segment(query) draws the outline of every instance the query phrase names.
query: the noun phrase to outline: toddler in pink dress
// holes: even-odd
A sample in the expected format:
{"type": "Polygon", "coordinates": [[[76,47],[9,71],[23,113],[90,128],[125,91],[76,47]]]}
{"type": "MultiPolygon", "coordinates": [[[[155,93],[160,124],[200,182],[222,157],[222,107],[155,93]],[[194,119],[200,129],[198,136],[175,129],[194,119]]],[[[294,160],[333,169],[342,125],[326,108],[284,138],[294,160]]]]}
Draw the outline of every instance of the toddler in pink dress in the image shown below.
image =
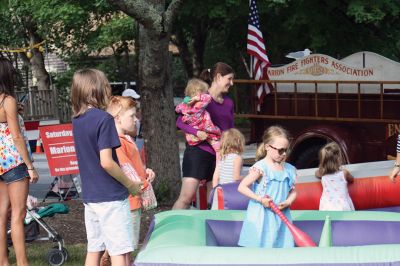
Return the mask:
{"type": "Polygon", "coordinates": [[[353,182],[354,178],[346,169],[342,169],[343,158],[339,147],[337,143],[333,142],[327,144],[321,149],[319,158],[320,160],[319,168],[316,172],[316,177],[321,179],[323,190],[320,201],[319,210],[330,211],[351,211],[355,210],[354,206],[348,191],[347,184],[353,182]]]}
{"type": "MultiPolygon", "coordinates": [[[[187,124],[200,131],[204,131],[207,135],[206,141],[212,146],[216,153],[217,160],[219,157],[221,130],[212,122],[210,115],[206,110],[207,107],[213,98],[207,93],[208,89],[208,85],[204,82],[198,79],[189,80],[185,90],[185,94],[186,96],[184,102],[177,105],[175,111],[180,114],[182,114],[182,121],[187,124]]],[[[192,146],[197,145],[205,140],[191,134],[185,134],[188,144],[192,146]]]]}

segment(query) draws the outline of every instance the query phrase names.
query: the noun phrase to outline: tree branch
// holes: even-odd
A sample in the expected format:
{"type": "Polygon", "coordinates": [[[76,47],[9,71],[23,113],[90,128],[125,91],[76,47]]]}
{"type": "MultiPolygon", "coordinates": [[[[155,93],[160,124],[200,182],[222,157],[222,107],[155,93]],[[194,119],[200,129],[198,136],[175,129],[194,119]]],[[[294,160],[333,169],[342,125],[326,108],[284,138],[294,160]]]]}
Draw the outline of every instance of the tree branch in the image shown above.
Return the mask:
{"type": "Polygon", "coordinates": [[[179,50],[179,55],[183,63],[188,77],[191,78],[193,77],[193,68],[192,59],[193,55],[190,50],[188,42],[182,29],[182,28],[179,27],[176,31],[174,35],[171,36],[171,42],[177,46],[179,50]]]}
{"type": "Polygon", "coordinates": [[[176,16],[181,6],[183,5],[184,1],[182,0],[173,0],[169,5],[164,15],[165,19],[165,23],[164,27],[166,32],[171,32],[174,19],[176,16]]]}
{"type": "Polygon", "coordinates": [[[160,33],[163,32],[162,21],[162,17],[160,13],[144,0],[132,0],[128,1],[124,0],[108,0],[109,3],[116,6],[120,10],[129,16],[136,20],[146,28],[150,30],[153,30],[160,33]]]}

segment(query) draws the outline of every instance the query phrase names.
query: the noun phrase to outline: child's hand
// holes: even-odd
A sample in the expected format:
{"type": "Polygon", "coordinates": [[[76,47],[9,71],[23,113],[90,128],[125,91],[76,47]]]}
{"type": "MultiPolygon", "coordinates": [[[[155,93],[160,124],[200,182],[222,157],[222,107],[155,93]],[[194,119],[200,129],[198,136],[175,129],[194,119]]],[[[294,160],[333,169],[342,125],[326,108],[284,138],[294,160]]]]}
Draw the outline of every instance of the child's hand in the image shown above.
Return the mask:
{"type": "Polygon", "coordinates": [[[198,102],[199,100],[200,102],[200,96],[198,95],[195,96],[190,98],[189,102],[187,103],[190,105],[192,105],[198,102]]]}
{"type": "Polygon", "coordinates": [[[197,136],[200,140],[204,140],[207,139],[207,133],[203,131],[197,131],[197,136]]]}
{"type": "Polygon", "coordinates": [[[390,174],[389,177],[392,182],[396,182],[396,178],[400,171],[400,168],[398,167],[394,167],[394,168],[390,174]]]}
{"type": "Polygon", "coordinates": [[[286,208],[290,207],[291,204],[292,203],[287,200],[284,201],[278,204],[278,208],[281,210],[285,209],[286,208]]]}
{"type": "Polygon", "coordinates": [[[153,170],[149,168],[148,168],[145,170],[146,174],[147,178],[146,178],[148,182],[152,183],[154,180],[156,175],[155,174],[153,170]]]}
{"type": "Polygon", "coordinates": [[[136,181],[132,181],[130,185],[127,188],[129,192],[132,196],[140,195],[142,192],[142,188],[143,182],[136,181]]]}
{"type": "Polygon", "coordinates": [[[272,200],[268,197],[264,197],[262,198],[261,198],[260,202],[265,208],[269,208],[270,207],[270,203],[272,200]]]}

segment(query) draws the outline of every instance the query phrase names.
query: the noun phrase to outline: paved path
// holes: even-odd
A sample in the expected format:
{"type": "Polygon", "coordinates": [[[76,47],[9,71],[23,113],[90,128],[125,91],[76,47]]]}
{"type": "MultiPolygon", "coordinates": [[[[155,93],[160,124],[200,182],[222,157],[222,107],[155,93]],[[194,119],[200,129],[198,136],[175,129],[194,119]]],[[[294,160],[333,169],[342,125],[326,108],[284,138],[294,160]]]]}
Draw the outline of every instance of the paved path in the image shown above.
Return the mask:
{"type": "Polygon", "coordinates": [[[40,154],[34,153],[33,157],[34,159],[34,165],[38,172],[40,178],[36,184],[31,184],[30,187],[30,195],[36,197],[41,200],[42,199],[43,199],[49,190],[50,185],[54,178],[50,176],[50,174],[46,157],[44,153],[40,154]]]}

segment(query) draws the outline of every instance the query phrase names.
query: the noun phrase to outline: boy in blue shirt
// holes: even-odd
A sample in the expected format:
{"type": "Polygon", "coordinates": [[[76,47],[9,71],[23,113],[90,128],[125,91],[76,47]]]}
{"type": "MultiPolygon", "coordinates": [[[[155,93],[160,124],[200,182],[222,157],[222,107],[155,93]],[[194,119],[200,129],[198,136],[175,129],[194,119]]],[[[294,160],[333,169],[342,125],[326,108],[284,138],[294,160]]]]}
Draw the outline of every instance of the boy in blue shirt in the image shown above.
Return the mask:
{"type": "Polygon", "coordinates": [[[103,72],[93,69],[86,69],[75,72],[71,88],[71,96],[73,108],[73,132],[82,185],[82,196],[85,207],[85,223],[88,242],[85,266],[99,265],[102,252],[107,249],[111,257],[112,265],[127,266],[130,262],[130,253],[133,249],[132,222],[128,199],[129,194],[135,195],[140,193],[141,182],[133,182],[124,174],[119,166],[115,150],[120,144],[113,117],[103,110],[107,105],[111,92],[110,86],[103,72]]]}

